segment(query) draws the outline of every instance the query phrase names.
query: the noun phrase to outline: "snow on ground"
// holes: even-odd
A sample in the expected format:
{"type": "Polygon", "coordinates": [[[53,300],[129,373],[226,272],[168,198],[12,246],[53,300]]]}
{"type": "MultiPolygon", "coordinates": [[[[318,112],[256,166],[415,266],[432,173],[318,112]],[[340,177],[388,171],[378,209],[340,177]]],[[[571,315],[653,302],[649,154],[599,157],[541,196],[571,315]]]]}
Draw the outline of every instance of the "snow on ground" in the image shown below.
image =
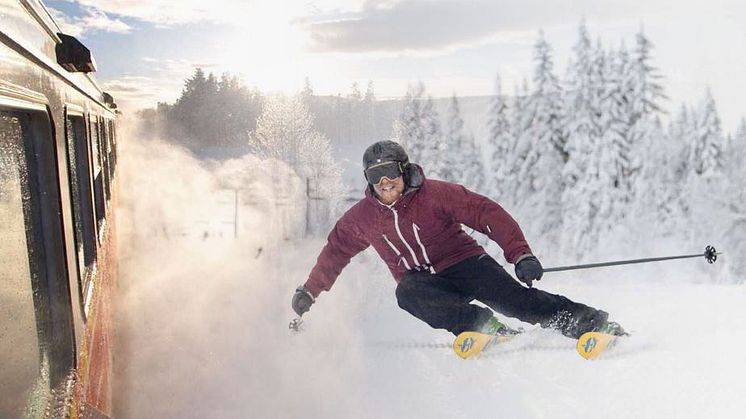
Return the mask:
{"type": "MultiPolygon", "coordinates": [[[[743,286],[647,284],[644,280],[620,283],[609,281],[562,286],[559,279],[550,289],[608,310],[634,333],[612,358],[597,362],[584,361],[574,352],[573,342],[552,332],[538,331],[537,345],[567,347],[559,350],[523,350],[476,361],[462,361],[448,349],[400,349],[382,347],[381,343],[451,342],[448,333],[432,330],[395,306],[393,281],[377,268],[371,272],[372,254],[350,265],[331,293],[323,294],[306,318],[304,332],[294,336],[286,327],[293,316],[288,304],[294,287],[304,279],[322,243],[317,241],[287,246],[256,260],[237,242],[230,245],[202,243],[171,252],[165,265],[163,252],[150,248],[138,262],[161,267],[134,275],[125,274],[122,280],[131,281],[123,297],[123,324],[127,363],[117,393],[120,417],[309,418],[426,418],[447,417],[574,418],[594,411],[610,418],[660,418],[740,417],[746,405],[740,396],[746,363],[741,353],[746,334],[741,326],[746,318],[746,290],[743,286]]],[[[550,276],[541,283],[550,285],[550,276]]]]}
{"type": "MultiPolygon", "coordinates": [[[[475,361],[463,361],[446,348],[392,348],[399,343],[451,343],[448,332],[433,330],[397,307],[394,295],[395,283],[372,251],[362,253],[348,266],[331,292],[322,294],[305,318],[305,330],[299,334],[289,333],[288,322],[294,317],[289,304],[294,288],[304,281],[323,244],[323,240],[265,242],[274,232],[271,210],[256,213],[255,232],[240,238],[144,235],[159,228],[146,228],[155,205],[186,209],[197,202],[179,202],[177,194],[170,194],[172,202],[159,202],[160,186],[151,183],[147,188],[124,185],[121,192],[119,333],[115,358],[116,378],[114,399],[117,418],[434,418],[498,417],[503,418],[574,418],[588,416],[611,418],[740,418],[746,410],[746,401],[741,395],[746,359],[741,353],[746,337],[746,290],[745,286],[708,284],[705,261],[693,260],[656,264],[659,268],[610,268],[591,274],[548,274],[537,286],[608,311],[634,335],[608,359],[589,363],[574,352],[574,342],[549,331],[531,331],[528,336],[540,346],[561,348],[517,350],[475,361]]],[[[123,158],[123,180],[137,168],[123,158]]],[[[532,327],[510,319],[512,326],[532,327]]],[[[175,182],[163,188],[182,188],[175,182]]]]}

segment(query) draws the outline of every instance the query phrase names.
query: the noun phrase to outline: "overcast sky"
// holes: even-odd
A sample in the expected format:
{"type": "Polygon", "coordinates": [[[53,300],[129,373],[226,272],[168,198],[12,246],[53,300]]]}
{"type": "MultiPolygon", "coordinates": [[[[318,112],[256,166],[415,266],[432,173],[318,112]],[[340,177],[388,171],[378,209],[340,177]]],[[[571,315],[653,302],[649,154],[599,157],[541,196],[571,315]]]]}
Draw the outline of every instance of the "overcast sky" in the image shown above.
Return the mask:
{"type": "Polygon", "coordinates": [[[501,73],[506,93],[532,74],[532,46],[541,28],[554,50],[559,76],[563,75],[581,19],[585,17],[591,36],[600,38],[607,47],[634,46],[634,35],[642,27],[654,45],[654,63],[665,77],[670,109],[676,111],[682,102],[697,105],[708,86],[713,90],[726,131],[732,131],[746,111],[743,98],[746,93],[746,2],[739,0],[512,0],[321,0],[317,1],[261,0],[50,0],[44,1],[67,32],[78,36],[94,52],[99,68],[97,78],[125,108],[152,106],[158,101],[173,101],[197,65],[218,74],[226,71],[240,75],[245,84],[269,92],[292,93],[300,89],[308,76],[316,94],[347,94],[355,81],[363,88],[372,80],[378,97],[403,97],[409,82],[423,80],[429,93],[436,96],[492,94],[496,73],[501,73]]]}

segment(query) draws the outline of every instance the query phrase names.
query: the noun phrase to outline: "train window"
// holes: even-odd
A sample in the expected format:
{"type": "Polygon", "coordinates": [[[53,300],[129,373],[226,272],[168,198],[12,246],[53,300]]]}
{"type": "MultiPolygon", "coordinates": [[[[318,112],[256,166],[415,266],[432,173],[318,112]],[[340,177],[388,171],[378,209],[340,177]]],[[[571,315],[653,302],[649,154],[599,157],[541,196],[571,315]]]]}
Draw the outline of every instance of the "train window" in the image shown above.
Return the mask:
{"type": "Polygon", "coordinates": [[[2,261],[0,268],[0,318],[3,333],[0,341],[0,395],[0,417],[21,417],[37,378],[40,374],[39,352],[29,258],[24,219],[23,187],[25,168],[22,138],[18,120],[2,112],[0,116],[0,237],[0,257],[2,261]]]}
{"type": "Polygon", "coordinates": [[[105,200],[108,203],[110,195],[109,176],[108,172],[107,141],[105,130],[105,121],[103,118],[99,118],[98,125],[99,132],[98,133],[99,143],[98,141],[99,151],[99,156],[101,160],[102,173],[103,179],[104,194],[105,200]]]}
{"type": "Polygon", "coordinates": [[[113,179],[115,161],[114,163],[114,149],[113,128],[113,124],[112,120],[106,120],[107,136],[108,147],[109,177],[111,179],[113,179]]]}
{"type": "Polygon", "coordinates": [[[48,117],[43,112],[9,111],[0,109],[0,238],[0,325],[0,395],[0,417],[34,416],[43,411],[52,389],[61,388],[70,378],[75,364],[74,341],[62,226],[55,148],[48,117]]]}
{"type": "MultiPolygon", "coordinates": [[[[104,176],[102,168],[100,153],[100,146],[99,125],[96,117],[91,114],[90,121],[90,136],[91,140],[90,147],[93,165],[93,174],[94,195],[95,209],[98,231],[102,231],[105,221],[105,206],[104,183],[104,176]]],[[[99,239],[103,238],[99,234],[99,239]]]]}
{"type": "Polygon", "coordinates": [[[113,121],[109,121],[110,126],[111,138],[111,162],[112,178],[116,168],[117,159],[116,146],[117,137],[116,132],[116,124],[113,123],[113,121]]]}
{"type": "Polygon", "coordinates": [[[110,185],[111,175],[111,170],[110,151],[111,147],[110,134],[110,130],[109,121],[103,118],[102,128],[103,140],[102,138],[103,159],[105,171],[105,187],[107,200],[109,200],[111,196],[111,189],[110,185]]]}
{"type": "MultiPolygon", "coordinates": [[[[66,114],[66,136],[68,164],[68,170],[70,174],[70,185],[75,235],[76,252],[77,258],[79,291],[84,292],[90,284],[91,277],[96,259],[97,248],[96,244],[95,221],[91,180],[91,174],[88,150],[89,150],[85,127],[84,117],[66,114]]],[[[82,294],[79,300],[83,301],[82,294]]]]}

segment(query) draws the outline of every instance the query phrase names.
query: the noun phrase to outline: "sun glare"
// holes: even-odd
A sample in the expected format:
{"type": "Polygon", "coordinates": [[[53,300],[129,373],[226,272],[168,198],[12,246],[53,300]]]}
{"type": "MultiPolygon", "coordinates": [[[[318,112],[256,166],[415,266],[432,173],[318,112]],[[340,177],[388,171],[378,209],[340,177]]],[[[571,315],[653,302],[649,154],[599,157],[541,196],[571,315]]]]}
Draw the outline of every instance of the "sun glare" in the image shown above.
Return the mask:
{"type": "Polygon", "coordinates": [[[225,46],[224,58],[220,64],[228,71],[235,74],[240,74],[248,85],[257,87],[263,91],[274,92],[292,93],[301,87],[305,75],[303,46],[305,42],[304,33],[291,22],[293,18],[283,7],[281,3],[265,5],[237,29],[232,42],[225,46]]]}

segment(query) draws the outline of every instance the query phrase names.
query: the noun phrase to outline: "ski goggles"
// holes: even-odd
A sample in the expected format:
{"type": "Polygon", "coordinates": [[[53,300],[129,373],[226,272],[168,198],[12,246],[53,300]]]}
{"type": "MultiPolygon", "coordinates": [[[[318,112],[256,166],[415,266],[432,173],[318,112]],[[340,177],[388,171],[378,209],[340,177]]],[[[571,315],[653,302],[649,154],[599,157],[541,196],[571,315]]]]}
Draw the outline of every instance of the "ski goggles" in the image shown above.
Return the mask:
{"type": "Polygon", "coordinates": [[[369,166],[364,172],[367,180],[369,184],[374,185],[378,184],[385,177],[391,180],[394,180],[403,174],[403,169],[400,162],[392,161],[388,161],[369,166]]]}

